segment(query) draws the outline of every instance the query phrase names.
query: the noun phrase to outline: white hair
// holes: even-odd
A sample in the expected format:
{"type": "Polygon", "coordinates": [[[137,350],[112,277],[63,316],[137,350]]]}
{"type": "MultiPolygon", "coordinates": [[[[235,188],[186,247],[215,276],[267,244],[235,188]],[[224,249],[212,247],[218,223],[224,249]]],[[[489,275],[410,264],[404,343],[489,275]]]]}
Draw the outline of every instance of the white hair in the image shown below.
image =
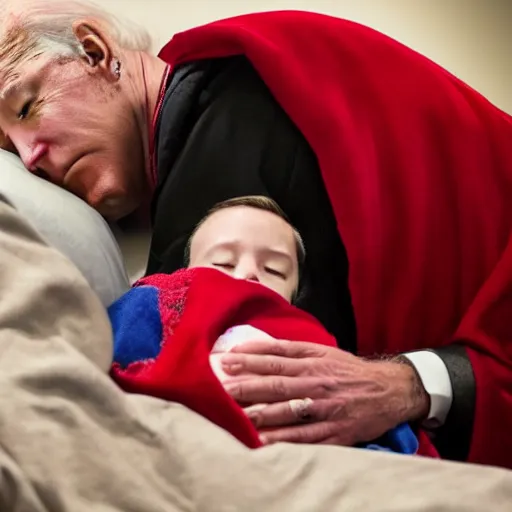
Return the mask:
{"type": "Polygon", "coordinates": [[[33,43],[28,53],[48,52],[67,56],[82,56],[84,51],[80,43],[75,36],[72,27],[74,22],[83,19],[95,20],[121,49],[150,52],[151,48],[151,38],[148,32],[131,21],[117,17],[96,4],[86,0],[0,0],[2,7],[0,14],[1,23],[0,32],[0,44],[3,46],[11,28],[24,30],[29,36],[33,43]]]}

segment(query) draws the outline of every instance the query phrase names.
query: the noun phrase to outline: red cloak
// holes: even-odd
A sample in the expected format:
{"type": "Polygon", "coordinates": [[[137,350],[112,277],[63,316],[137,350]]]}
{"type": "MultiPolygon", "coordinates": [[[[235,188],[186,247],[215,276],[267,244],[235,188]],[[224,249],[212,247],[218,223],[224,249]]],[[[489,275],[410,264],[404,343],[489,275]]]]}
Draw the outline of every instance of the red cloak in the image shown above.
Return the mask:
{"type": "Polygon", "coordinates": [[[159,55],[172,66],[194,60],[245,54],[277,100],[315,151],[347,252],[350,266],[349,284],[356,318],[359,354],[394,353],[423,348],[435,348],[455,342],[465,345],[476,379],[476,405],[469,461],[512,467],[512,246],[510,235],[512,216],[512,118],[489,103],[486,99],[433,62],[380,33],[351,22],[317,14],[290,11],[248,15],[216,22],[175,35],[159,55]]]}

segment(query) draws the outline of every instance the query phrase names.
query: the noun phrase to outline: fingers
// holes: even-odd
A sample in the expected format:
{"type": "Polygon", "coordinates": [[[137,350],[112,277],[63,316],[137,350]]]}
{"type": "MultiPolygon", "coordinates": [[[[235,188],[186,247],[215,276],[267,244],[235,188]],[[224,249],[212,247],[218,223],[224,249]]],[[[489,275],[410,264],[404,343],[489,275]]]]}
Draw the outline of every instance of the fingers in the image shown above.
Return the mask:
{"type": "Polygon", "coordinates": [[[312,424],[300,425],[263,432],[260,435],[260,440],[264,445],[273,444],[279,442],[283,442],[309,444],[332,444],[345,445],[347,444],[338,431],[339,427],[337,423],[324,421],[312,424]]]}
{"type": "Polygon", "coordinates": [[[306,360],[292,359],[284,357],[268,355],[238,354],[228,353],[221,357],[222,370],[228,374],[233,375],[238,375],[247,373],[259,375],[290,376],[298,376],[306,373],[308,365],[306,360]]]}
{"type": "Polygon", "coordinates": [[[250,420],[257,429],[288,426],[296,424],[325,421],[329,416],[327,412],[328,400],[313,400],[310,402],[305,402],[304,415],[298,415],[296,410],[292,406],[293,404],[289,401],[270,404],[259,404],[245,408],[244,411],[250,420]]]}
{"type": "Polygon", "coordinates": [[[279,427],[292,425],[298,422],[298,418],[290,406],[288,401],[273,404],[269,404],[263,407],[259,405],[246,408],[245,412],[248,417],[255,427],[257,429],[279,427]]]}
{"type": "Polygon", "coordinates": [[[309,397],[313,399],[325,397],[328,390],[325,378],[313,377],[296,378],[284,376],[280,377],[268,376],[253,378],[242,378],[226,382],[224,385],[225,390],[238,402],[251,404],[284,402],[291,399],[301,399],[305,397],[309,397]]]}
{"type": "Polygon", "coordinates": [[[313,343],[306,342],[279,340],[267,340],[265,341],[260,341],[248,342],[240,345],[233,348],[231,352],[236,353],[271,355],[290,358],[324,357],[327,352],[327,347],[313,343]]]}
{"type": "Polygon", "coordinates": [[[244,411],[250,420],[257,429],[290,426],[295,424],[308,423],[327,421],[343,421],[346,415],[346,408],[338,401],[334,401],[330,399],[317,399],[311,401],[304,410],[304,416],[297,415],[297,411],[292,407],[290,401],[268,404],[259,404],[245,408],[244,411]]]}

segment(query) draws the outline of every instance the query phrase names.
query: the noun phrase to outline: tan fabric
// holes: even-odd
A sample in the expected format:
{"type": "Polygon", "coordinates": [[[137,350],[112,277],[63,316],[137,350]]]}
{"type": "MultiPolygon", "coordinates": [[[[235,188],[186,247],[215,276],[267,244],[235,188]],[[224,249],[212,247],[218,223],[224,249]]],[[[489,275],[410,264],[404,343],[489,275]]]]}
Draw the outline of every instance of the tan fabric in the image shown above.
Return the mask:
{"type": "Polygon", "coordinates": [[[60,254],[46,246],[11,207],[0,202],[0,508],[1,512],[162,511],[270,511],[426,511],[509,511],[512,500],[512,473],[499,469],[468,466],[336,447],[281,445],[254,451],[247,450],[226,433],[181,406],[146,397],[124,395],[106,376],[112,352],[110,328],[102,307],[76,269],[60,254]]]}

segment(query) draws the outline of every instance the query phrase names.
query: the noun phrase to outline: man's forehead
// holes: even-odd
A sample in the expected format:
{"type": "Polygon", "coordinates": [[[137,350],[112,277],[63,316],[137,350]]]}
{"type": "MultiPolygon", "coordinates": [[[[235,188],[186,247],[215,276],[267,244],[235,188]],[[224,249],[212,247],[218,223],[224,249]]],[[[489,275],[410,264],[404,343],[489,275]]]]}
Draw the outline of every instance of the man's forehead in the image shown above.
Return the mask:
{"type": "Polygon", "coordinates": [[[20,68],[30,56],[35,57],[37,45],[36,41],[26,30],[19,27],[19,25],[14,25],[4,31],[3,37],[0,40],[0,85],[3,89],[6,87],[11,87],[20,77],[20,68]]]}
{"type": "Polygon", "coordinates": [[[0,61],[14,63],[22,59],[28,54],[36,48],[36,41],[25,28],[16,23],[17,24],[9,24],[5,29],[0,40],[0,61]]]}
{"type": "Polygon", "coordinates": [[[44,58],[44,52],[40,51],[31,54],[24,59],[19,61],[15,66],[5,67],[0,62],[0,100],[4,100],[8,99],[10,95],[17,93],[19,88],[27,83],[35,77],[42,77],[48,65],[52,63],[52,59],[44,58]]]}
{"type": "Polygon", "coordinates": [[[0,100],[4,100],[8,98],[18,88],[20,81],[20,73],[16,72],[9,73],[1,71],[0,74],[0,100]]]}

